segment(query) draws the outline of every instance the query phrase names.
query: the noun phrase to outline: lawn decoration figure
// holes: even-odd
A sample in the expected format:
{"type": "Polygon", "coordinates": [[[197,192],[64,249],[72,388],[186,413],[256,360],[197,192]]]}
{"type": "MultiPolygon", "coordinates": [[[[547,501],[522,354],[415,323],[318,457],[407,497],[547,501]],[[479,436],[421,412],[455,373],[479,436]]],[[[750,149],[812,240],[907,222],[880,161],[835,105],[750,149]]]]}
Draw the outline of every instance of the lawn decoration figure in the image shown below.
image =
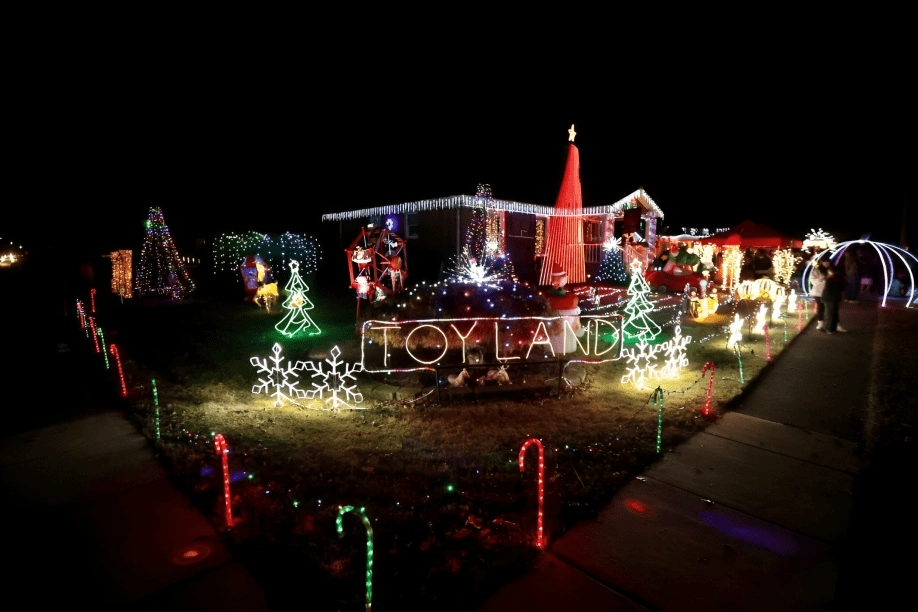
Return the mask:
{"type": "Polygon", "coordinates": [[[487,372],[487,374],[479,378],[477,382],[480,387],[490,383],[495,383],[500,386],[506,384],[511,384],[509,376],[507,372],[508,365],[503,365],[498,369],[492,369],[487,372]]]}
{"type": "Polygon", "coordinates": [[[471,376],[467,369],[463,369],[458,375],[452,374],[447,377],[448,382],[451,387],[458,387],[467,386],[471,376]]]}
{"type": "Polygon", "coordinates": [[[278,288],[276,282],[271,282],[273,283],[261,284],[257,289],[255,299],[255,303],[269,311],[276,303],[279,296],[278,288]]]}

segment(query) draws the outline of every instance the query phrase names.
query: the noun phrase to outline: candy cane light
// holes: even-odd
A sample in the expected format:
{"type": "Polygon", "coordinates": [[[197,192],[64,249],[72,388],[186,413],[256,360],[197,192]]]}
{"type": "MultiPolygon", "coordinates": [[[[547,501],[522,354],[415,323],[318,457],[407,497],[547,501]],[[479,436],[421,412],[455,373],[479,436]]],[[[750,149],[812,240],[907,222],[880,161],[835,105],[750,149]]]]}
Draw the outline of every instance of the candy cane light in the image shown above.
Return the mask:
{"type": "Polygon", "coordinates": [[[110,350],[115,360],[119,376],[121,388],[121,397],[126,397],[128,396],[122,365],[117,347],[113,342],[110,346],[110,350]]]}
{"type": "Polygon", "coordinates": [[[221,456],[222,460],[223,479],[224,491],[224,500],[226,527],[229,528],[233,527],[233,520],[231,504],[230,485],[230,476],[228,466],[228,450],[224,436],[221,434],[216,434],[214,441],[216,454],[221,456]]]}
{"type": "Polygon", "coordinates": [[[345,506],[340,507],[336,520],[336,528],[339,538],[344,537],[343,524],[343,515],[352,511],[359,515],[366,529],[367,535],[367,555],[365,585],[366,589],[365,605],[366,612],[370,612],[372,603],[372,585],[373,563],[373,529],[363,507],[357,509],[353,506],[345,506]]]}
{"type": "Polygon", "coordinates": [[[545,542],[543,530],[544,504],[544,448],[541,442],[535,438],[531,438],[522,445],[519,455],[519,467],[521,472],[525,472],[525,454],[530,445],[536,445],[538,448],[538,455],[539,459],[538,466],[538,514],[536,544],[536,548],[543,549],[545,546],[545,542]]]}

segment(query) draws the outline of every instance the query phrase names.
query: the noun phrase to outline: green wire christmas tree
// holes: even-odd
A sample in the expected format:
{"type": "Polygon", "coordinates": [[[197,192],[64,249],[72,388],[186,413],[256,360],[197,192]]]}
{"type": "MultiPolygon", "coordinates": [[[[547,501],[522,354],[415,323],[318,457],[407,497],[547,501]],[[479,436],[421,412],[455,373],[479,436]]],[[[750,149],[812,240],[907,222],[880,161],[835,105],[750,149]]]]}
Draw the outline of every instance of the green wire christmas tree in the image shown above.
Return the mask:
{"type": "Polygon", "coordinates": [[[287,297],[282,305],[288,312],[275,328],[285,336],[292,337],[305,330],[308,335],[317,335],[322,332],[311,319],[306,311],[315,307],[304,294],[310,290],[299,274],[299,261],[291,260],[289,264],[291,276],[285,288],[287,297]]]}
{"type": "Polygon", "coordinates": [[[649,343],[658,336],[661,331],[660,326],[646,315],[653,310],[653,305],[646,299],[650,289],[643,275],[640,262],[636,260],[632,264],[632,273],[627,293],[631,297],[623,310],[626,315],[624,326],[625,340],[642,340],[649,343]]]}

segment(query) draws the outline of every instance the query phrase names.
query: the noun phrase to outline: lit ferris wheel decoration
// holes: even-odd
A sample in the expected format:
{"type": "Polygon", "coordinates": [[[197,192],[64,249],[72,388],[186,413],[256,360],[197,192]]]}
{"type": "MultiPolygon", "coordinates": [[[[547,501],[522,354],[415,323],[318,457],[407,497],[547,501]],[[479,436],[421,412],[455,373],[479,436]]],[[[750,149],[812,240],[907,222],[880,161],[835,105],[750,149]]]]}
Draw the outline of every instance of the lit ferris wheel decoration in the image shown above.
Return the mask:
{"type": "Polygon", "coordinates": [[[833,264],[839,264],[844,253],[851,246],[865,245],[871,247],[877,253],[883,277],[882,301],[880,306],[885,306],[895,278],[894,274],[897,269],[897,264],[901,264],[898,269],[906,271],[910,282],[908,290],[905,295],[907,308],[916,304],[915,268],[918,267],[918,257],[906,250],[898,246],[886,243],[876,242],[862,237],[862,239],[843,242],[838,244],[834,248],[817,254],[803,272],[801,279],[802,288],[809,294],[810,285],[809,279],[812,268],[823,256],[828,256],[833,264]]]}

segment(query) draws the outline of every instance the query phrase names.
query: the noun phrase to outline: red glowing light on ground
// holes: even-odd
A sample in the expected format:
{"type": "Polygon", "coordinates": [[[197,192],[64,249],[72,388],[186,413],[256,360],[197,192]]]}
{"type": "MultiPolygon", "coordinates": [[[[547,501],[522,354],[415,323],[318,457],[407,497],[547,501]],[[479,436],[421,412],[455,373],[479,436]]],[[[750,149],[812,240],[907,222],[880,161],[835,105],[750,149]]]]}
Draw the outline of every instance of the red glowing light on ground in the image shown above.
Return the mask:
{"type": "Polygon", "coordinates": [[[645,517],[650,517],[655,516],[656,513],[652,507],[636,499],[627,499],[624,504],[627,509],[634,514],[645,517]]]}

